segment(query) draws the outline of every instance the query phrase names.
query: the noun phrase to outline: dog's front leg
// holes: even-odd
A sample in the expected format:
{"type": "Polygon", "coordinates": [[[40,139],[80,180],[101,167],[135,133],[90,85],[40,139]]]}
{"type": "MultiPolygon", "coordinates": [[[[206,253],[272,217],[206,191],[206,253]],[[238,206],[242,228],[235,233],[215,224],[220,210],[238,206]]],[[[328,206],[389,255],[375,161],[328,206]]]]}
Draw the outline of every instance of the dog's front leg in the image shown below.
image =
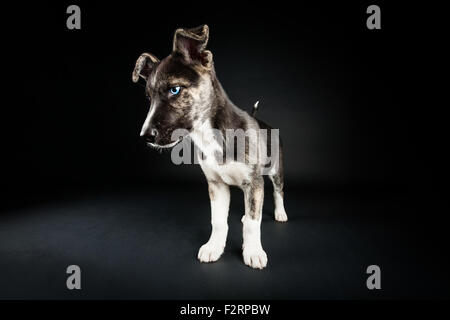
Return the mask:
{"type": "Polygon", "coordinates": [[[250,183],[244,185],[242,188],[244,192],[245,202],[245,214],[242,219],[243,227],[243,257],[245,264],[253,268],[263,269],[267,264],[267,256],[261,245],[261,234],[260,229],[262,217],[262,211],[264,195],[264,182],[262,177],[259,177],[250,183]]]}
{"type": "Polygon", "coordinates": [[[230,199],[230,195],[229,186],[221,182],[213,181],[208,181],[208,186],[211,205],[211,218],[212,232],[209,241],[200,248],[198,255],[198,259],[202,262],[212,262],[218,260],[224,251],[228,230],[228,221],[227,223],[230,199]]]}

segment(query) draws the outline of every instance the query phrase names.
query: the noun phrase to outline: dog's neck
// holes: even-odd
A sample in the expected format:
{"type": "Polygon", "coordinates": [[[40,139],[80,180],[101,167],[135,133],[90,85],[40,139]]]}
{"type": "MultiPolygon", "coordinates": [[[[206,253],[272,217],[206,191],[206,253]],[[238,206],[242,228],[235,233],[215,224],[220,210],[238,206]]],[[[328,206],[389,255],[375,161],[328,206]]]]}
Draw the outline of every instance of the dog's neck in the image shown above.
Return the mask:
{"type": "Polygon", "coordinates": [[[239,112],[240,111],[233,103],[229,98],[215,74],[214,70],[212,73],[212,83],[213,93],[210,106],[208,107],[209,113],[209,119],[211,123],[212,128],[217,129],[223,131],[227,129],[245,129],[245,122],[239,112]]]}
{"type": "Polygon", "coordinates": [[[222,147],[215,141],[214,136],[213,129],[221,131],[225,138],[225,129],[245,129],[245,120],[238,114],[236,106],[232,103],[215,74],[214,69],[211,73],[211,98],[208,106],[205,106],[205,111],[199,119],[194,122],[192,131],[190,135],[193,141],[196,145],[205,155],[212,154],[217,151],[222,151],[222,147]]]}

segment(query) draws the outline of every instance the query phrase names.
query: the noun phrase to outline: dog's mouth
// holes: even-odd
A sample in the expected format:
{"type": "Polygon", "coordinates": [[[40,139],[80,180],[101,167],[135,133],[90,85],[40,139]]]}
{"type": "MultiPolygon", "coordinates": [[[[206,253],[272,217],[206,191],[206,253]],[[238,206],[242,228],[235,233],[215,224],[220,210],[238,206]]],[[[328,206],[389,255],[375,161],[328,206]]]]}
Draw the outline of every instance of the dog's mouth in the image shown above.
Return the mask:
{"type": "Polygon", "coordinates": [[[158,149],[167,149],[171,148],[175,146],[179,143],[185,138],[183,137],[181,137],[177,140],[169,144],[163,145],[156,144],[154,143],[146,142],[147,146],[158,149]]]}

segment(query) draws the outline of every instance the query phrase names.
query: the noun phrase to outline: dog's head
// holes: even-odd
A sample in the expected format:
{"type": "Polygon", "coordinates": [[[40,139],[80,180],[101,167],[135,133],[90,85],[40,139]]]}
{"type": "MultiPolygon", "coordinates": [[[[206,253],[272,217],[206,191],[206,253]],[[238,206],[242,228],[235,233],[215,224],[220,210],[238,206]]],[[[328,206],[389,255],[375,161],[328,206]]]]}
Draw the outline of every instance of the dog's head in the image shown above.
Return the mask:
{"type": "Polygon", "coordinates": [[[145,138],[148,145],[156,147],[172,147],[182,139],[172,140],[172,133],[177,129],[184,129],[186,133],[191,131],[196,122],[200,121],[210,103],[213,92],[212,76],[214,72],[213,68],[212,53],[205,49],[208,41],[209,31],[207,24],[193,29],[177,29],[174,36],[172,53],[161,61],[150,53],[143,53],[137,60],[132,76],[132,80],[137,83],[140,77],[146,81],[146,94],[150,101],[150,109],[141,131],[141,136],[145,138]]]}

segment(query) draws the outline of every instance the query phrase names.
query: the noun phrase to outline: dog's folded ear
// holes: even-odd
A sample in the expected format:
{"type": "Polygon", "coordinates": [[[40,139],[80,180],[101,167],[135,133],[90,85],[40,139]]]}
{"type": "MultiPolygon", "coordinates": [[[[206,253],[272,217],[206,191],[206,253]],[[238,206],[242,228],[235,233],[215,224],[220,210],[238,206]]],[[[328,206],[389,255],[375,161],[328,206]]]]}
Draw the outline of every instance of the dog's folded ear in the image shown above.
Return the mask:
{"type": "Polygon", "coordinates": [[[181,54],[187,62],[192,63],[199,63],[207,68],[212,68],[212,54],[209,50],[205,50],[209,37],[209,28],[206,24],[195,28],[187,29],[177,29],[175,32],[173,42],[173,52],[181,54]]]}
{"type": "Polygon", "coordinates": [[[132,74],[132,78],[133,82],[137,83],[139,81],[139,77],[143,78],[143,79],[147,80],[153,69],[159,62],[159,59],[157,58],[153,55],[149,53],[144,53],[140,55],[140,56],[137,60],[132,74]]]}

